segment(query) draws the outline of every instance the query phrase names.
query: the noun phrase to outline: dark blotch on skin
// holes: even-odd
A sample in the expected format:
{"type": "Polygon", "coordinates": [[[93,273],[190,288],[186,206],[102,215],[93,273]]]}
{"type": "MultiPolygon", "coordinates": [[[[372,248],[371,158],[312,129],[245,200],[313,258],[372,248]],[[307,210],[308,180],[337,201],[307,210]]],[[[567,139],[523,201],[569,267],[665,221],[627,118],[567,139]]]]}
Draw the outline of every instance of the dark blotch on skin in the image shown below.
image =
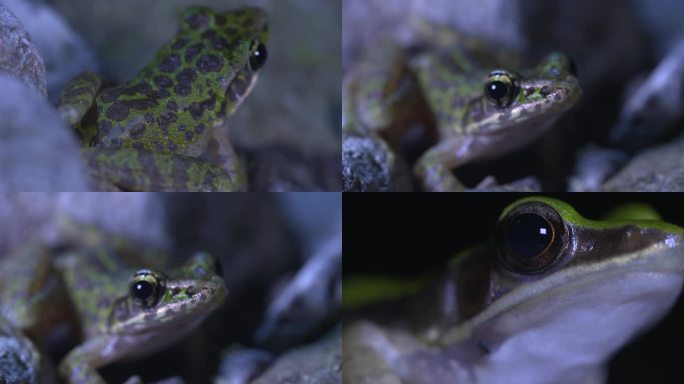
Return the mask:
{"type": "Polygon", "coordinates": [[[79,86],[81,87],[76,87],[66,90],[65,90],[61,96],[62,99],[72,99],[82,95],[91,94],[92,94],[91,88],[86,86],[79,86]]]}
{"type": "Polygon", "coordinates": [[[121,121],[125,120],[128,115],[129,111],[128,106],[123,103],[118,101],[114,101],[107,109],[106,114],[107,118],[116,121],[121,121]]]}
{"type": "Polygon", "coordinates": [[[194,295],[195,291],[195,287],[193,286],[188,286],[187,290],[186,288],[186,293],[189,297],[190,296],[194,295]]]}
{"type": "Polygon", "coordinates": [[[176,71],[180,67],[181,63],[180,58],[178,54],[174,54],[164,58],[158,65],[158,69],[162,72],[171,73],[176,71]]]}
{"type": "Polygon", "coordinates": [[[155,100],[149,99],[136,99],[132,100],[127,100],[122,102],[125,103],[128,108],[133,109],[142,110],[149,109],[154,107],[158,104],[155,100]]]}
{"type": "Polygon", "coordinates": [[[193,132],[188,131],[188,132],[185,133],[185,140],[189,142],[193,140],[194,136],[193,132]]]}
{"type": "Polygon", "coordinates": [[[97,126],[101,136],[107,136],[111,130],[112,126],[111,122],[103,119],[104,120],[100,120],[97,122],[97,126]]]}
{"type": "Polygon", "coordinates": [[[190,113],[192,117],[196,120],[202,117],[204,110],[203,110],[201,105],[200,104],[195,102],[195,103],[190,104],[189,108],[188,108],[190,113]]]}
{"type": "Polygon", "coordinates": [[[180,96],[187,96],[191,94],[191,87],[186,85],[185,85],[180,84],[175,87],[174,88],[175,93],[180,96]]]}
{"type": "Polygon", "coordinates": [[[192,85],[192,82],[196,79],[196,75],[195,71],[191,68],[186,68],[176,75],[176,81],[181,85],[188,86],[192,85]]]}
{"type": "Polygon", "coordinates": [[[99,95],[99,99],[104,102],[112,102],[116,100],[123,93],[123,89],[120,87],[116,87],[114,88],[108,88],[101,91],[99,95]]]}
{"type": "Polygon", "coordinates": [[[124,95],[131,96],[138,94],[143,94],[147,96],[148,96],[153,93],[153,91],[150,85],[146,83],[139,83],[128,87],[127,86],[123,93],[124,95]]]}
{"type": "Polygon", "coordinates": [[[213,48],[218,50],[222,50],[228,48],[228,44],[226,40],[220,37],[215,37],[211,42],[213,48]]]}
{"type": "Polygon", "coordinates": [[[530,88],[526,88],[525,92],[525,96],[529,96],[532,95],[535,91],[536,90],[532,87],[528,87],[530,88]]]}
{"type": "Polygon", "coordinates": [[[216,36],[216,32],[212,30],[208,30],[204,32],[201,35],[203,39],[207,39],[208,40],[212,39],[216,36]]]}
{"type": "Polygon", "coordinates": [[[197,67],[202,73],[215,72],[219,72],[223,65],[222,59],[217,56],[213,55],[204,55],[200,57],[197,63],[197,67]]]}
{"type": "Polygon", "coordinates": [[[174,113],[165,113],[164,115],[160,116],[157,118],[157,122],[159,126],[162,130],[167,130],[169,125],[176,122],[178,120],[178,116],[174,113]]]}
{"type": "Polygon", "coordinates": [[[178,147],[174,142],[170,141],[168,144],[168,150],[171,152],[176,152],[178,148],[178,147]]]}
{"type": "Polygon", "coordinates": [[[181,289],[176,287],[171,290],[171,295],[174,296],[180,293],[181,289]]]}
{"type": "Polygon", "coordinates": [[[193,12],[186,17],[186,21],[189,27],[193,29],[203,29],[209,27],[211,22],[211,17],[204,13],[193,12]]]}
{"type": "Polygon", "coordinates": [[[167,109],[168,109],[174,112],[177,111],[178,107],[175,101],[173,100],[169,100],[167,103],[167,109]]]}
{"type": "Polygon", "coordinates": [[[228,36],[234,36],[239,35],[239,31],[236,28],[232,27],[228,27],[224,29],[224,34],[228,36]]]}
{"type": "Polygon", "coordinates": [[[130,137],[134,139],[138,139],[143,137],[145,132],[145,125],[143,122],[139,122],[132,127],[129,132],[130,133],[130,137]]]}
{"type": "Polygon", "coordinates": [[[172,48],[177,50],[183,48],[188,42],[188,40],[184,38],[178,38],[174,43],[172,46],[172,48]]]}
{"type": "Polygon", "coordinates": [[[184,124],[181,124],[177,127],[178,131],[182,132],[185,131],[185,127],[186,128],[184,124]]]}
{"type": "Polygon", "coordinates": [[[195,56],[199,53],[204,49],[204,44],[202,43],[197,43],[188,48],[185,53],[185,59],[186,63],[191,63],[195,56]]]}
{"type": "Polygon", "coordinates": [[[541,88],[540,94],[545,97],[550,93],[549,87],[545,86],[541,88]]]}
{"type": "Polygon", "coordinates": [[[154,124],[154,120],[155,122],[154,116],[150,113],[146,113],[145,116],[145,120],[147,124],[154,124]]]}
{"type": "Polygon", "coordinates": [[[173,81],[170,77],[162,75],[158,75],[160,76],[155,76],[154,81],[156,85],[160,88],[168,88],[172,86],[173,85],[173,81]]]}
{"type": "Polygon", "coordinates": [[[203,123],[199,123],[195,128],[195,133],[199,135],[203,133],[205,129],[205,125],[203,123]]]}

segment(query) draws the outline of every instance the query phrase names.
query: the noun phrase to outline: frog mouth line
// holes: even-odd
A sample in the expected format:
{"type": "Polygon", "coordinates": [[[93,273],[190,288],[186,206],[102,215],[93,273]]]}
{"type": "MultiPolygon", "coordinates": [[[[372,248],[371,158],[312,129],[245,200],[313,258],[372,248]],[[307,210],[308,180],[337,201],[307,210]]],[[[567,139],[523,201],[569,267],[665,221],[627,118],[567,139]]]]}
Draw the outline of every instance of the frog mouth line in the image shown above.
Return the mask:
{"type": "Polygon", "coordinates": [[[258,72],[251,70],[248,62],[246,62],[244,66],[233,78],[226,89],[226,94],[225,92],[226,99],[233,105],[229,105],[229,109],[226,113],[231,113],[238,108],[251,92],[258,79],[258,72]]]}

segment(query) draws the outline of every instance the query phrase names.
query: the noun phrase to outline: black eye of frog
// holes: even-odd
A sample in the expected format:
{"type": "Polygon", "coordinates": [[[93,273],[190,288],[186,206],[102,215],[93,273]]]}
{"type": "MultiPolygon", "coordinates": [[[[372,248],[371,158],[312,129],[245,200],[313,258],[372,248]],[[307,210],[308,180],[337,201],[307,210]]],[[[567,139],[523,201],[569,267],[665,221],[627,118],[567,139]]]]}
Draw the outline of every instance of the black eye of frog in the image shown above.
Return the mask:
{"type": "Polygon", "coordinates": [[[542,272],[559,260],[568,244],[568,230],[559,214],[551,207],[540,202],[530,202],[514,208],[499,222],[496,241],[501,261],[509,269],[515,272],[528,274],[542,272]]]}
{"type": "Polygon", "coordinates": [[[267,59],[268,55],[266,47],[263,43],[259,43],[256,49],[251,52],[250,57],[250,68],[255,71],[261,68],[265,63],[267,59]]]}
{"type": "Polygon", "coordinates": [[[145,308],[149,308],[155,305],[158,301],[164,289],[163,280],[153,272],[148,270],[140,270],[134,274],[130,281],[129,286],[131,297],[145,308]]]}
{"type": "Polygon", "coordinates": [[[510,105],[515,98],[519,90],[518,79],[518,75],[501,70],[495,70],[489,74],[485,82],[484,93],[490,102],[500,108],[504,108],[510,105]]]}

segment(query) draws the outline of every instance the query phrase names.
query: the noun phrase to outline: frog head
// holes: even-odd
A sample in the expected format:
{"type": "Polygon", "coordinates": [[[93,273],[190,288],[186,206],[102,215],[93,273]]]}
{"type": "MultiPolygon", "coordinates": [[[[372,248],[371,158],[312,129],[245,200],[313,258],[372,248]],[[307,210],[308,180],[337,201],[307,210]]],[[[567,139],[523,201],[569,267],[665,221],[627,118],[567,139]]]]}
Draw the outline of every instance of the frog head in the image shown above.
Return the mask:
{"type": "Polygon", "coordinates": [[[464,355],[479,360],[483,369],[483,382],[493,381],[493,377],[506,377],[512,382],[561,382],[565,375],[572,371],[575,376],[570,382],[583,382],[593,371],[586,368],[599,366],[630,339],[665,315],[677,298],[684,282],[684,229],[651,217],[621,216],[599,221],[586,219],[564,202],[546,197],[529,197],[518,201],[505,208],[499,219],[492,244],[472,251],[456,260],[446,280],[449,284],[440,284],[441,302],[450,297],[459,303],[440,315],[441,324],[425,333],[426,337],[462,359],[464,355]]]}
{"type": "Polygon", "coordinates": [[[517,128],[523,129],[527,132],[543,130],[565,111],[577,103],[581,95],[581,91],[576,75],[575,65],[569,56],[556,52],[548,55],[534,68],[520,73],[506,69],[494,69],[484,78],[482,96],[473,100],[463,119],[468,132],[478,134],[487,134],[508,131],[517,128]]]}
{"type": "Polygon", "coordinates": [[[194,63],[195,76],[189,75],[190,81],[199,81],[218,93],[225,97],[225,115],[231,115],[249,94],[258,77],[258,72],[266,62],[267,56],[266,44],[268,40],[268,29],[265,12],[258,8],[246,7],[219,13],[203,6],[195,6],[187,9],[181,17],[181,29],[177,38],[171,43],[183,48],[184,63],[194,63]]]}
{"type": "Polygon", "coordinates": [[[223,280],[216,270],[216,261],[206,253],[198,253],[179,269],[167,274],[150,269],[141,269],[134,272],[129,281],[127,294],[115,301],[107,321],[112,334],[161,334],[182,336],[184,330],[189,330],[223,302],[227,294],[223,280]]]}

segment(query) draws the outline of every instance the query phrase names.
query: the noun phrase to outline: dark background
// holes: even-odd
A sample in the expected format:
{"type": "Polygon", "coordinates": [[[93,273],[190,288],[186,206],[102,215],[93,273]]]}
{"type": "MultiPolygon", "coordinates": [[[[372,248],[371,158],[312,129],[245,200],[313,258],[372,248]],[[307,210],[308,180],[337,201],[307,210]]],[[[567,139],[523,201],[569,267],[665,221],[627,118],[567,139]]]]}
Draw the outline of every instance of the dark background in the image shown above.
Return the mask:
{"type": "MultiPolygon", "coordinates": [[[[349,194],[343,194],[343,272],[345,276],[356,273],[372,273],[386,275],[415,276],[443,266],[447,260],[465,247],[488,241],[491,232],[502,209],[525,194],[460,193],[456,194],[349,194]]],[[[655,382],[681,376],[681,354],[672,352],[684,343],[684,301],[681,297],[676,306],[660,324],[621,350],[611,362],[609,370],[609,382],[633,382],[644,381],[655,382]]],[[[551,195],[573,205],[583,216],[595,220],[620,203],[631,202],[645,202],[654,206],[661,214],[665,221],[684,226],[684,207],[681,203],[683,195],[662,193],[616,194],[575,193],[551,195]]]]}

